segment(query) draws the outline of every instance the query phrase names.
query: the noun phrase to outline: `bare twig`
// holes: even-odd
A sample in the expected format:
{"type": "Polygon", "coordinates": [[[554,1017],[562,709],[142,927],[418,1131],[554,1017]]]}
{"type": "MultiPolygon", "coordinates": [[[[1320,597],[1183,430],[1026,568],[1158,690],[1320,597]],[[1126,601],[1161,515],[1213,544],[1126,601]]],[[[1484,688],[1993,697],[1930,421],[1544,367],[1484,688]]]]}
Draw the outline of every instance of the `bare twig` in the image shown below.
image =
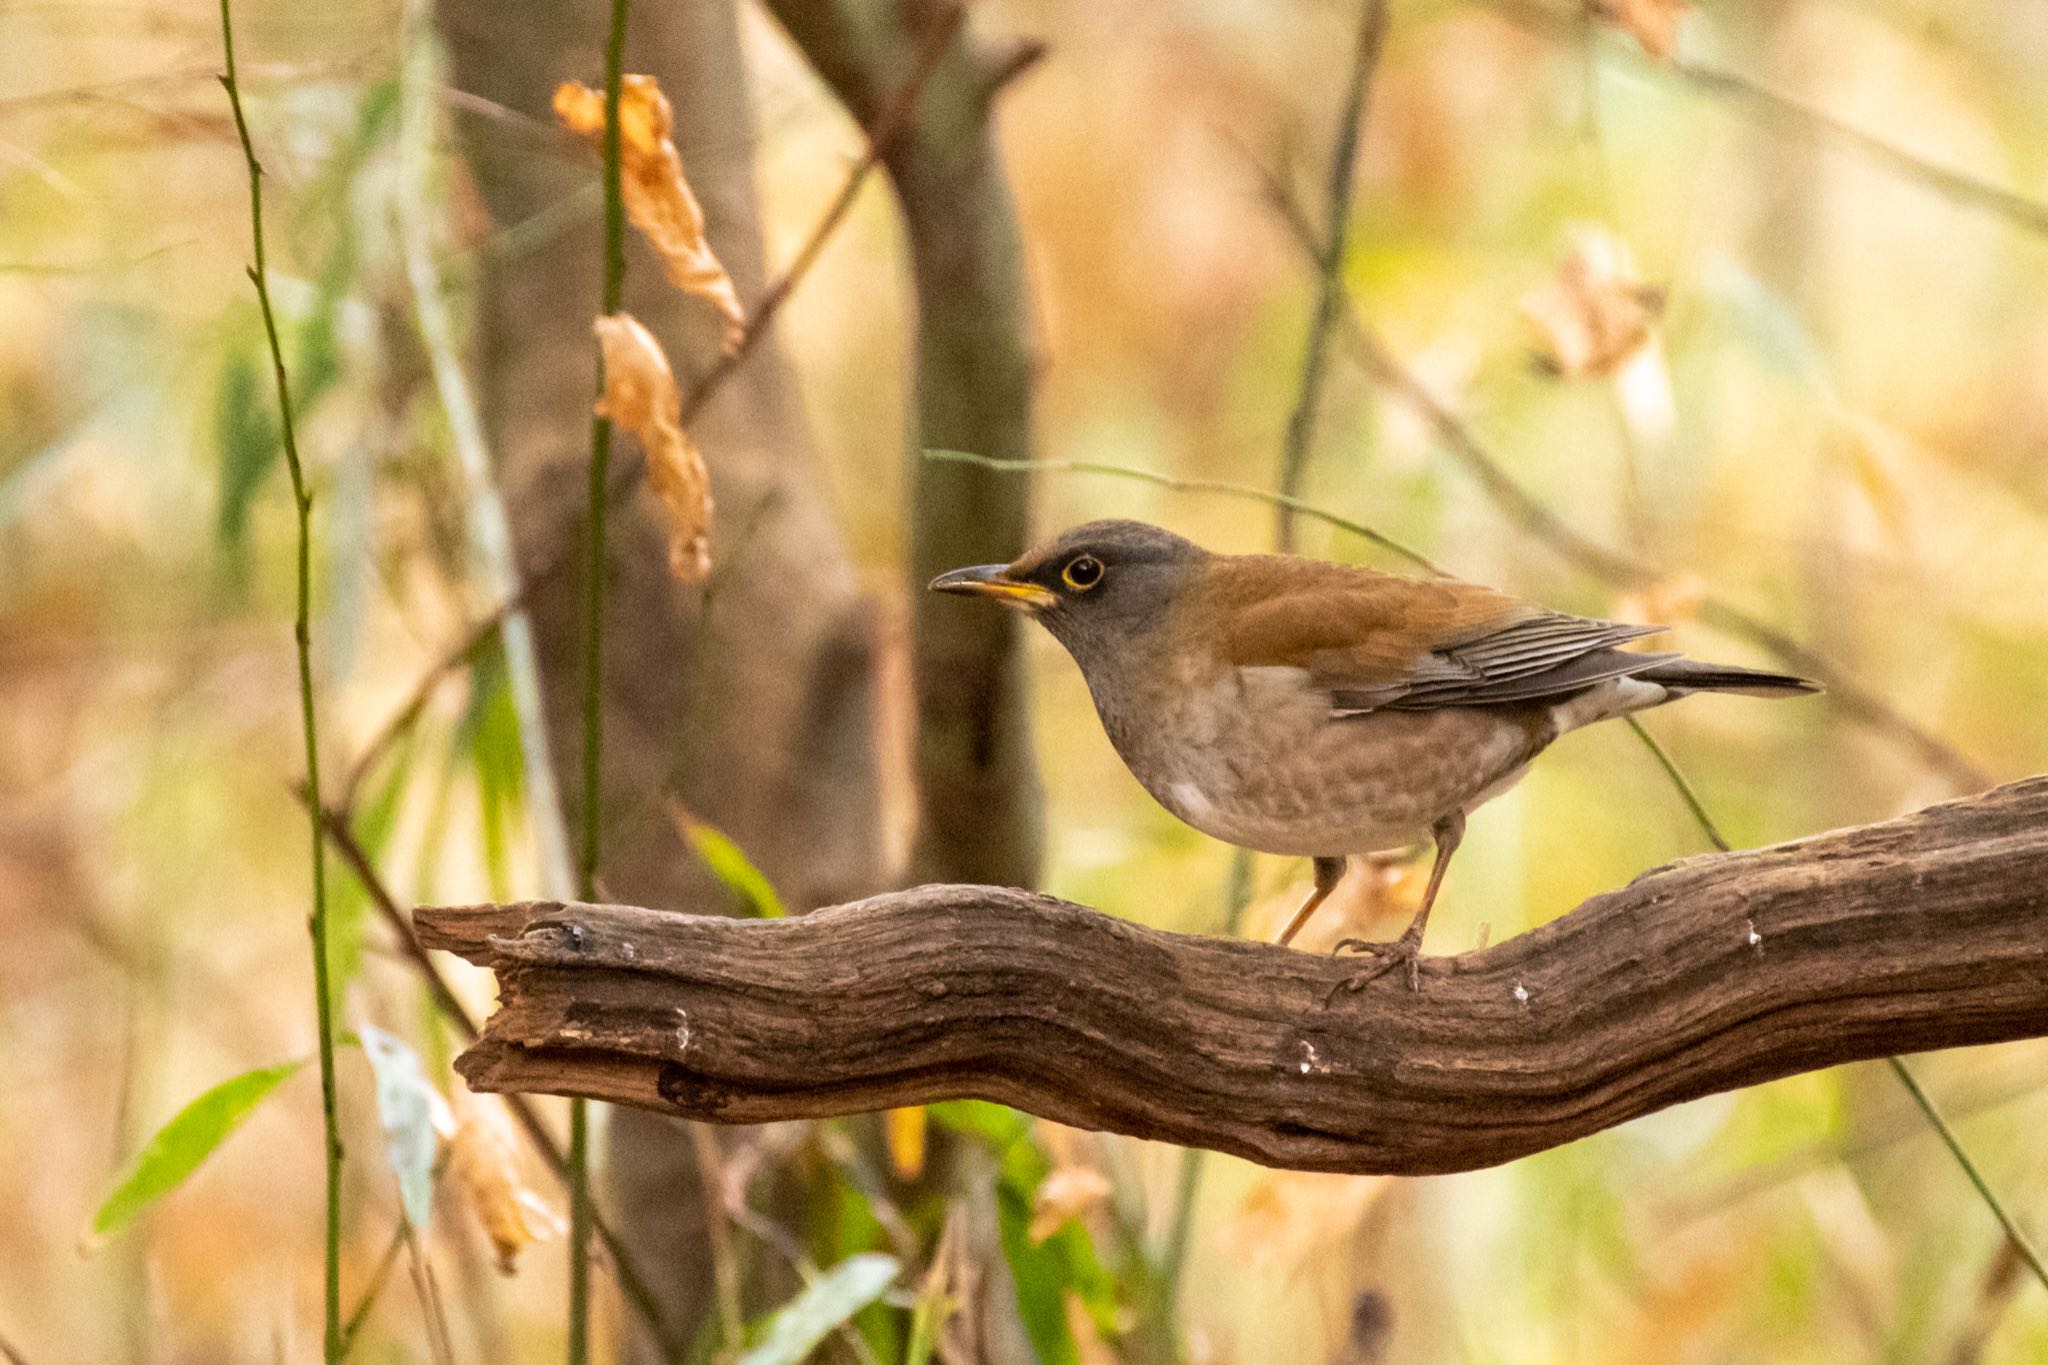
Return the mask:
{"type": "MultiPolygon", "coordinates": [[[[1886,1061],[1950,1151],[2004,1231],[2014,1253],[2022,1258],[2047,1287],[2048,1270],[1982,1174],[1948,1123],[1899,1057],[1891,1056],[1886,1061]]],[[[1648,747],[1687,804],[1709,841],[1724,854],[1731,849],[1681,769],[1634,716],[1626,720],[1642,742],[1648,747]]],[[[1748,932],[1754,939],[1758,935],[1752,918],[1748,932]]]]}
{"type": "Polygon", "coordinates": [[[722,1347],[734,1350],[744,1339],[744,1315],[739,1274],[730,1231],[730,1218],[727,1212],[727,1170],[718,1138],[705,1124],[693,1123],[688,1126],[698,1165],[698,1182],[714,1274],[722,1347]]]}
{"type": "MultiPolygon", "coordinates": [[[[1458,459],[1507,518],[1575,567],[1617,588],[1642,588],[1667,579],[1668,573],[1651,562],[1607,548],[1582,534],[1516,481],[1469,427],[1429,391],[1349,305],[1342,320],[1347,339],[1368,373],[1404,400],[1426,422],[1447,451],[1458,459]]],[[[1710,593],[1700,601],[1701,622],[1754,643],[1796,670],[1824,684],[1833,703],[1845,713],[1910,748],[1961,792],[1991,786],[1992,777],[1951,745],[1851,677],[1839,664],[1724,597],[1710,593]]],[[[1311,263],[1318,259],[1318,238],[1291,190],[1265,167],[1253,167],[1276,212],[1311,263]]]]}
{"type": "MultiPolygon", "coordinates": [[[[1328,170],[1326,208],[1328,224],[1318,264],[1316,298],[1305,346],[1298,396],[1288,422],[1278,482],[1278,493],[1290,499],[1299,497],[1312,449],[1331,332],[1344,306],[1343,266],[1349,231],[1354,176],[1371,83],[1381,53],[1388,24],[1388,0],[1363,0],[1342,112],[1328,170]]],[[[1281,553],[1294,551],[1294,508],[1283,502],[1276,513],[1276,544],[1281,553]]]]}
{"type": "Polygon", "coordinates": [[[1991,1187],[1938,1108],[1901,1059],[1894,1056],[1886,1059],[1891,1068],[1962,1169],[2000,1225],[2010,1246],[2043,1285],[2048,1288],[2048,1265],[1991,1187]]]}
{"type": "Polygon", "coordinates": [[[1732,847],[1709,814],[1692,784],[1668,753],[1635,715],[1624,716],[1628,725],[1657,761],[1699,825],[1711,845],[1720,852],[1732,852],[1732,847]]]}
{"type": "Polygon", "coordinates": [[[401,1252],[405,1249],[409,1228],[402,1215],[386,1247],[361,1290],[354,1308],[349,1314],[342,1328],[341,1354],[344,1360],[352,1350],[356,1340],[374,1307],[401,1252]]]}
{"type": "MultiPolygon", "coordinates": [[[[1756,117],[1794,126],[1804,134],[1863,154],[1896,175],[1963,206],[1990,213],[2030,233],[2048,236],[2048,204],[1930,161],[1802,101],[1767,88],[1740,74],[1682,58],[1647,68],[1672,73],[1697,90],[1744,107],[1756,117]]],[[[1489,6],[1520,27],[1554,37],[1576,39],[1583,35],[1579,15],[1528,0],[1492,0],[1489,6]]]]}
{"type": "MultiPolygon", "coordinates": [[[[1666,571],[1646,561],[1608,549],[1582,535],[1514,480],[1467,426],[1432,395],[1355,316],[1349,319],[1350,339],[1370,371],[1413,406],[1509,518],[1568,562],[1615,587],[1643,588],[1669,577],[1666,571]]],[[[1824,684],[1833,703],[1846,713],[1909,747],[1958,790],[1978,790],[1990,785],[1993,777],[1946,742],[1854,679],[1837,663],[1721,595],[1709,593],[1699,602],[1700,621],[1758,645],[1794,669],[1824,684]]]]}
{"type": "Polygon", "coordinates": [[[1366,524],[1341,515],[1306,500],[1247,485],[1207,480],[1187,480],[1140,468],[1109,463],[1075,460],[1002,460],[964,451],[929,449],[923,453],[930,459],[973,463],[1002,472],[1040,472],[1096,474],[1129,479],[1179,491],[1225,495],[1285,508],[1359,537],[1439,577],[1451,576],[1423,555],[1366,524]]]}
{"type": "Polygon", "coordinates": [[[454,1365],[448,1327],[439,1289],[430,1264],[417,1236],[408,1224],[401,1220],[401,1232],[408,1254],[409,1270],[427,1327],[430,1357],[434,1365],[454,1365]]]}

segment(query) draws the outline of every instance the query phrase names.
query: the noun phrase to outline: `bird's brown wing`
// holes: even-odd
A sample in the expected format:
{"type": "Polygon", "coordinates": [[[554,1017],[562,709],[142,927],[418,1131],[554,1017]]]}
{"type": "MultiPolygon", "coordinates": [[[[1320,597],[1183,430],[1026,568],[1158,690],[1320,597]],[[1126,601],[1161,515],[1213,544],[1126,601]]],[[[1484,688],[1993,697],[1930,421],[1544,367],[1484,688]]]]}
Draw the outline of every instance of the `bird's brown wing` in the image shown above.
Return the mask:
{"type": "Polygon", "coordinates": [[[1609,622],[1541,610],[1480,585],[1450,580],[1418,580],[1311,561],[1265,560],[1251,573],[1227,575],[1213,594],[1224,659],[1237,667],[1278,666],[1303,668],[1339,712],[1494,705],[1562,698],[1598,682],[1677,656],[1622,652],[1615,647],[1662,628],[1609,622]]]}

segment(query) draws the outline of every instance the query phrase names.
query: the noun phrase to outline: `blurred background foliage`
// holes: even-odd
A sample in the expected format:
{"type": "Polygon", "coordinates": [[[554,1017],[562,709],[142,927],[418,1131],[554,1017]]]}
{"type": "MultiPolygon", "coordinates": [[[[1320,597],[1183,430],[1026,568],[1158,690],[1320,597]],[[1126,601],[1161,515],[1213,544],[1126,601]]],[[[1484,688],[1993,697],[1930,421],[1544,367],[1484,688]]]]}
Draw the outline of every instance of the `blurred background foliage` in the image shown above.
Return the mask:
{"type": "MultiPolygon", "coordinates": [[[[1630,602],[1515,526],[1414,410],[1337,343],[1304,495],[1474,577],[1569,610],[1669,618],[1682,648],[1742,662],[1767,659],[1694,618],[1705,589],[1808,643],[1997,780],[2048,766],[2048,22],[2038,8],[1885,0],[1722,0],[1685,19],[1677,64],[1562,5],[1416,0],[1395,6],[1361,148],[1343,278],[1385,344],[1527,488],[1581,533],[1669,570],[1630,602]],[[1571,378],[1544,364],[1527,303],[1594,229],[1662,299],[1650,345],[1623,375],[1571,378]]],[[[87,1257],[75,1249],[94,1210],[152,1131],[210,1085],[311,1053],[289,588],[292,529],[258,317],[245,280],[246,203],[218,71],[216,12],[189,1],[15,0],[0,15],[0,661],[0,1334],[27,1362],[309,1359],[319,1320],[318,1096],[302,1070],[179,1190],[87,1257]]],[[[2048,1295],[2021,1274],[1961,1174],[1882,1068],[1847,1068],[1702,1101],[1492,1172],[1408,1181],[1285,1174],[954,1104],[935,1116],[994,1163],[1001,1243],[1029,1337],[1045,1360],[2029,1362],[2048,1358],[2048,1295]]],[[[1357,13],[1348,3],[983,0],[975,29],[1045,37],[1052,55],[1003,97],[1000,132],[1023,223],[1039,364],[1039,454],[1271,488],[1299,376],[1315,281],[1263,181],[1319,206],[1357,13]]],[[[238,16],[246,91],[270,177],[275,283],[317,496],[317,662],[336,773],[490,596],[465,574],[465,520],[392,231],[396,195],[433,195],[457,305],[480,258],[514,258],[547,221],[489,231],[445,149],[432,186],[407,185],[396,150],[402,17],[396,6],[247,0],[238,16]]],[[[777,325],[818,437],[827,496],[877,596],[902,615],[907,276],[893,205],[873,184],[777,325]]],[[[1688,813],[1635,740],[1618,726],[1573,738],[1476,818],[1430,933],[1437,952],[1511,935],[1703,842],[1688,813]]],[[[1235,893],[1232,852],[1174,823],[1123,772],[1066,657],[1032,638],[1037,734],[1049,805],[1048,889],[1163,928],[1272,934],[1307,869],[1261,857],[1235,893]]],[[[401,900],[449,901],[533,892],[516,725],[500,659],[488,651],[362,783],[355,830],[401,900]]],[[[1651,721],[1738,845],[1893,815],[1954,790],[1915,748],[1824,703],[1766,708],[1729,700],[1676,707],[1651,721]]],[[[863,1143],[828,1123],[770,1145],[812,1188],[796,1225],[757,1210],[730,1234],[808,1268],[849,1266],[839,1318],[864,1304],[855,1252],[896,1256],[895,1287],[822,1348],[850,1358],[902,1359],[958,1295],[946,1206],[898,1209],[863,1143]]],[[[770,262],[788,260],[862,141],[769,20],[742,10],[770,262]]],[[[445,1179],[424,1255],[461,1360],[554,1360],[562,1323],[560,1241],[533,1246],[503,1280],[461,1194],[445,1179]]],[[[2036,1227],[2048,1170],[2040,1043],[1920,1062],[1997,1188],[2036,1227]]],[[[439,1082],[458,1044],[347,873],[336,873],[342,1019],[403,1037],[439,1082]]],[[[1075,473],[1040,477],[1039,527],[1113,514],[1164,522],[1221,550],[1267,547],[1264,506],[1075,473]]],[[[400,1209],[362,1051],[343,1053],[349,1295],[386,1261],[400,1209]]],[[[361,1360],[428,1359],[426,1312],[401,1267],[355,1339],[361,1360]]],[[[1309,946],[1398,926],[1408,883],[1394,870],[1319,921],[1309,946]]],[[[1305,552],[1396,566],[1353,536],[1304,521],[1305,552]]],[[[910,818],[899,751],[885,815],[900,860],[910,818]]],[[[528,154],[575,163],[581,148],[541,127],[528,154]]],[[[747,1301],[750,1340],[795,1339],[747,1301]]],[[[490,987],[447,963],[473,1013],[490,987]]],[[[521,1178],[560,1207],[539,1160],[521,1178]]],[[[560,217],[596,215],[595,185],[560,217]]],[[[451,99],[446,119],[499,117],[451,99]]]]}

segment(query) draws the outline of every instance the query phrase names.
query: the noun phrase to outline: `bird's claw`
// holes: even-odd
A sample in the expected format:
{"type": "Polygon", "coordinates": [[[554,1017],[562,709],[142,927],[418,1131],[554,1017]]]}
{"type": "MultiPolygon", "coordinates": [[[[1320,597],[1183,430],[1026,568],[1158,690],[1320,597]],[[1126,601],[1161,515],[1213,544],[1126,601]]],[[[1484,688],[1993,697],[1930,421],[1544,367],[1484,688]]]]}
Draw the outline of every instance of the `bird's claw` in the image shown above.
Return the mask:
{"type": "Polygon", "coordinates": [[[1325,998],[1326,1007],[1341,992],[1355,993],[1371,982],[1405,965],[1409,991],[1420,993],[1421,935],[1410,932],[1391,942],[1348,938],[1340,941],[1332,948],[1332,955],[1352,951],[1378,959],[1373,965],[1338,982],[1325,998]]]}

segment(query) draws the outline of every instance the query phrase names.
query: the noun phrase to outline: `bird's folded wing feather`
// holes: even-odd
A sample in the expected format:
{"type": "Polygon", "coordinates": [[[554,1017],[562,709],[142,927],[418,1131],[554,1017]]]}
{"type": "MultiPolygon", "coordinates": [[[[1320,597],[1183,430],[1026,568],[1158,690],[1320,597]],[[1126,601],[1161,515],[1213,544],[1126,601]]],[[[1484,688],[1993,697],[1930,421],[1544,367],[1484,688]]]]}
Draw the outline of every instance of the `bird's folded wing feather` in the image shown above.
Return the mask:
{"type": "Polygon", "coordinates": [[[1221,644],[1226,661],[1237,667],[1282,666],[1304,669],[1313,685],[1328,693],[1335,712],[1492,705],[1563,698],[1588,686],[1677,656],[1619,651],[1616,646],[1662,629],[1546,612],[1483,586],[1450,580],[1415,580],[1344,566],[1295,563],[1290,565],[1310,572],[1286,575],[1280,584],[1267,574],[1260,598],[1230,603],[1216,618],[1227,622],[1221,644]]]}

